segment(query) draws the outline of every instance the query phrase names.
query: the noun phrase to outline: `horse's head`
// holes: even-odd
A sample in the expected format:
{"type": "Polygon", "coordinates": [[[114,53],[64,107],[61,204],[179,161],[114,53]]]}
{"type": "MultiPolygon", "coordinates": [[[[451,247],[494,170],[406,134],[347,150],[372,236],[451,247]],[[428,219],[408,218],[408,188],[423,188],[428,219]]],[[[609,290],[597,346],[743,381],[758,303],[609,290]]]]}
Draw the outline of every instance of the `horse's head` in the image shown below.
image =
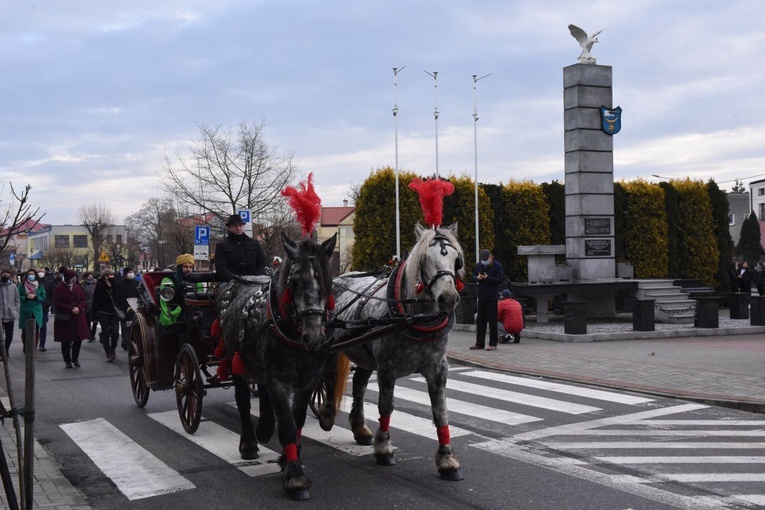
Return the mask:
{"type": "Polygon", "coordinates": [[[326,341],[325,326],[333,305],[331,294],[332,281],[330,273],[329,262],[335,246],[337,234],[320,245],[310,240],[294,241],[283,233],[283,246],[287,255],[280,268],[277,287],[284,304],[300,334],[300,341],[308,351],[317,351],[326,341]]]}
{"type": "Polygon", "coordinates": [[[418,224],[414,225],[417,241],[411,252],[405,269],[407,285],[412,287],[414,292],[421,291],[435,302],[439,310],[448,313],[452,313],[460,300],[457,279],[464,279],[464,258],[463,251],[457,239],[457,222],[449,226],[432,229],[427,229],[418,224]]]}

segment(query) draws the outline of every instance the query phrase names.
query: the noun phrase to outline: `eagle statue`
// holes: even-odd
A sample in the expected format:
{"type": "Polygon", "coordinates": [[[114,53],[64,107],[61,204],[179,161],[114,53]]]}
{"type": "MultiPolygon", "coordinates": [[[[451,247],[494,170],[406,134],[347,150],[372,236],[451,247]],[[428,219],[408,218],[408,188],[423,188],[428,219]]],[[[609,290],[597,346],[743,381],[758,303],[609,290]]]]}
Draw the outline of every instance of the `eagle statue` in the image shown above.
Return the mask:
{"type": "Polygon", "coordinates": [[[572,36],[577,40],[582,50],[580,55],[577,61],[582,64],[596,64],[596,59],[590,54],[593,44],[599,42],[597,36],[604,30],[600,30],[589,36],[587,34],[584,30],[572,24],[571,23],[568,27],[572,36]]]}

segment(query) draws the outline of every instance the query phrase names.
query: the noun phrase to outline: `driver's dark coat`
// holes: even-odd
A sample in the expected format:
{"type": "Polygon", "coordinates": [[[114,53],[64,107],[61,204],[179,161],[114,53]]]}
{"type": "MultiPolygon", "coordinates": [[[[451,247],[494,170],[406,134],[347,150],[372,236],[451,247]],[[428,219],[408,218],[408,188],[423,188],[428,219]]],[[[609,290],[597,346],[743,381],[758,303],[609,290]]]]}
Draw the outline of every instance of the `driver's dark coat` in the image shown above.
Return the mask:
{"type": "Polygon", "coordinates": [[[236,275],[260,275],[265,274],[265,268],[270,264],[266,253],[259,243],[245,234],[240,235],[229,233],[227,237],[216,246],[214,261],[216,271],[222,281],[229,281],[236,275]]]}

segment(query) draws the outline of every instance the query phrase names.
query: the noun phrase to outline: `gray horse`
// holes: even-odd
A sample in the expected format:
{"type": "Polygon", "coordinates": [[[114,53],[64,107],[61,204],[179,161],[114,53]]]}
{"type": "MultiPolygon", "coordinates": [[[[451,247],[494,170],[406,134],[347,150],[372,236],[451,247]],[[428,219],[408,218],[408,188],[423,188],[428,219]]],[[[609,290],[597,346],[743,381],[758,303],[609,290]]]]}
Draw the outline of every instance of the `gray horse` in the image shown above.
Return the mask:
{"type": "MultiPolygon", "coordinates": [[[[401,328],[393,327],[390,333],[369,342],[347,348],[342,353],[358,366],[353,377],[353,403],[349,419],[356,443],[363,445],[374,445],[374,455],[379,465],[395,465],[389,430],[390,421],[394,406],[395,379],[419,372],[426,379],[439,445],[435,459],[441,478],[448,480],[462,480],[460,466],[450,443],[445,393],[448,367],[446,357],[448,334],[454,320],[454,311],[459,299],[459,277],[464,275],[463,251],[456,237],[457,223],[448,227],[427,229],[418,224],[415,228],[417,239],[409,257],[387,277],[352,272],[338,277],[333,282],[337,318],[350,324],[371,319],[389,318],[394,324],[408,315],[427,319],[401,328]],[[368,381],[373,371],[377,371],[379,390],[378,406],[380,426],[374,436],[364,420],[363,401],[368,381]]],[[[334,407],[348,374],[342,354],[333,375],[330,364],[325,379],[327,386],[327,402],[320,409],[322,425],[327,430],[334,418],[334,407]]],[[[353,329],[338,329],[334,341],[336,345],[353,338],[353,329]]]]}
{"type": "Polygon", "coordinates": [[[240,415],[242,430],[239,449],[243,459],[257,459],[257,442],[268,442],[278,424],[278,438],[284,452],[281,459],[283,488],[290,499],[304,500],[310,498],[310,482],[305,476],[298,456],[300,432],[305,422],[307,405],[311,395],[320,382],[323,368],[329,355],[331,335],[327,334],[326,325],[332,309],[331,282],[329,263],[336,241],[336,235],[320,245],[307,239],[296,243],[284,234],[283,245],[287,256],[271,280],[261,281],[262,277],[247,277],[232,284],[219,297],[221,332],[227,356],[234,374],[235,397],[240,415]],[[256,432],[251,427],[249,381],[257,381],[260,392],[260,416],[256,432]]]}

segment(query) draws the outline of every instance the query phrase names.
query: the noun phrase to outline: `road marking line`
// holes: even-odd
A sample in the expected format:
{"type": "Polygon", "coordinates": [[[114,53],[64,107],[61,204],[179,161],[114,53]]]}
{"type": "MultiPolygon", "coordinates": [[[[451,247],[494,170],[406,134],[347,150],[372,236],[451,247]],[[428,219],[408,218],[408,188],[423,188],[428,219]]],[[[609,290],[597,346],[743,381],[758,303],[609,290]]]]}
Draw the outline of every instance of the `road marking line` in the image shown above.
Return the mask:
{"type": "Polygon", "coordinates": [[[536,379],[532,379],[491,372],[481,371],[473,371],[460,374],[461,375],[510,384],[577,396],[606,401],[631,405],[643,404],[654,401],[653,399],[588,388],[580,387],[536,379]]]}
{"type": "Polygon", "coordinates": [[[756,443],[750,442],[741,443],[725,442],[656,442],[652,443],[644,442],[571,442],[573,443],[552,441],[550,442],[541,442],[544,446],[558,450],[587,449],[597,450],[604,449],[765,449],[765,442],[756,443]]]}
{"type": "Polygon", "coordinates": [[[689,437],[715,437],[719,436],[734,437],[760,437],[765,436],[765,430],[661,430],[634,430],[621,429],[617,430],[608,430],[568,431],[561,432],[557,435],[573,436],[571,435],[594,436],[640,436],[663,437],[688,436],[689,437]]]}
{"type": "Polygon", "coordinates": [[[646,480],[636,477],[624,477],[620,479],[613,476],[593,470],[591,465],[584,466],[574,463],[562,463],[559,457],[550,457],[538,455],[529,451],[522,445],[516,444],[510,441],[496,440],[489,440],[479,443],[470,444],[470,446],[508,458],[549,469],[566,475],[571,476],[607,487],[619,490],[667,505],[682,508],[692,508],[696,510],[719,510],[720,502],[675,494],[646,484],[646,480]]]}
{"type": "Polygon", "coordinates": [[[64,431],[107,477],[111,479],[122,493],[131,501],[196,488],[192,483],[146,450],[104,419],[100,418],[92,420],[59,425],[64,431]]]}
{"type": "Polygon", "coordinates": [[[639,424],[653,417],[675,414],[707,408],[708,406],[697,404],[686,404],[670,407],[657,409],[646,411],[576,423],[532,431],[514,436],[515,441],[537,440],[546,437],[560,435],[576,431],[582,432],[587,430],[610,425],[639,424]]]}
{"type": "Polygon", "coordinates": [[[701,464],[734,464],[765,463],[765,456],[658,456],[654,457],[648,456],[617,456],[615,457],[594,457],[597,461],[618,464],[701,464]]]}
{"type": "Polygon", "coordinates": [[[639,423],[639,425],[654,426],[761,426],[759,427],[765,426],[765,420],[644,420],[639,423]]]}
{"type": "MultiPolygon", "coordinates": [[[[512,402],[527,406],[541,408],[569,414],[583,414],[602,410],[600,408],[573,403],[537,396],[480,385],[452,379],[447,382],[447,390],[462,392],[500,400],[507,402],[512,402]]],[[[425,379],[421,377],[416,377],[409,379],[416,382],[425,383],[425,379]]]]}
{"type": "MultiPolygon", "coordinates": [[[[447,407],[450,415],[454,413],[462,414],[481,419],[509,425],[515,425],[537,421],[541,421],[543,419],[532,416],[489,407],[451,398],[447,398],[447,407]]],[[[394,396],[396,400],[404,400],[424,405],[430,408],[430,397],[426,392],[415,390],[401,386],[397,386],[394,391],[394,396]]],[[[370,389],[369,392],[375,391],[370,389]]]]}
{"type": "Polygon", "coordinates": [[[236,467],[251,477],[273,474],[282,471],[276,462],[280,455],[272,450],[259,445],[259,457],[255,460],[242,460],[238,448],[240,435],[213,422],[204,420],[200,424],[199,429],[192,435],[186,433],[179,424],[178,411],[168,411],[157,413],[150,413],[148,416],[188,440],[196,444],[226,462],[236,467]]]}

